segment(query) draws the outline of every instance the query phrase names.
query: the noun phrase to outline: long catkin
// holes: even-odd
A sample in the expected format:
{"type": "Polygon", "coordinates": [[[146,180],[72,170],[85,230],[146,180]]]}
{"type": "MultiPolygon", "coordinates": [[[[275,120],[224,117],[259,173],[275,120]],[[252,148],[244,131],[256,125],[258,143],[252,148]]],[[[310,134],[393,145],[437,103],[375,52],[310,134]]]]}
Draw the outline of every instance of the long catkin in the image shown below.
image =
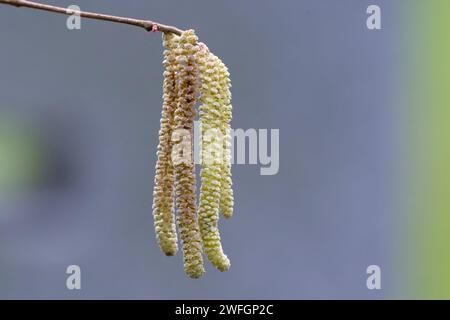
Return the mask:
{"type": "Polygon", "coordinates": [[[202,276],[204,272],[202,253],[202,242],[197,219],[196,208],[196,198],[195,191],[196,187],[195,170],[192,151],[194,119],[195,115],[195,107],[197,95],[197,80],[198,72],[195,55],[198,50],[197,38],[193,30],[186,30],[180,37],[179,46],[176,50],[177,70],[178,79],[177,83],[178,101],[174,119],[175,128],[172,136],[173,148],[173,153],[175,176],[175,186],[177,214],[177,221],[181,236],[183,247],[184,268],[187,275],[192,278],[198,278],[202,276]]]}
{"type": "Polygon", "coordinates": [[[219,210],[225,218],[229,218],[233,216],[234,198],[232,186],[231,161],[231,131],[230,122],[232,118],[231,91],[231,81],[229,77],[230,75],[226,66],[218,57],[219,81],[220,86],[222,110],[221,115],[221,129],[224,137],[223,142],[224,151],[223,156],[221,179],[221,198],[219,210]]]}
{"type": "Polygon", "coordinates": [[[174,214],[174,171],[171,157],[172,147],[171,142],[172,130],[174,126],[174,113],[177,101],[176,86],[176,60],[174,51],[178,45],[178,36],[168,33],[163,33],[164,57],[163,64],[165,68],[164,74],[163,91],[163,104],[159,135],[159,144],[157,150],[157,159],[154,190],[153,195],[153,212],[154,222],[157,240],[161,249],[166,255],[171,256],[175,255],[178,250],[178,244],[174,214]]]}
{"type": "Polygon", "coordinates": [[[202,84],[200,89],[201,95],[200,117],[201,127],[201,186],[198,216],[199,224],[203,242],[204,249],[209,261],[220,271],[227,271],[230,267],[230,261],[223,251],[218,227],[219,213],[219,205],[221,201],[223,164],[224,157],[223,124],[221,89],[220,67],[218,59],[207,48],[204,44],[200,44],[201,48],[197,56],[200,72],[200,79],[202,84]]]}

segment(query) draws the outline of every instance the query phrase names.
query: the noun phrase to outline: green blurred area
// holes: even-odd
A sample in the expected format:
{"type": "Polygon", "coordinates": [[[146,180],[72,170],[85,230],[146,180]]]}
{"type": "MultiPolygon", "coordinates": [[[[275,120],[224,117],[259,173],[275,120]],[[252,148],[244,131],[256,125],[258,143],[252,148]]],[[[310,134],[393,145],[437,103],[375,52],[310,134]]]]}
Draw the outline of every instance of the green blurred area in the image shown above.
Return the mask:
{"type": "Polygon", "coordinates": [[[412,45],[414,54],[413,90],[407,93],[412,99],[411,113],[407,117],[410,122],[410,153],[413,163],[410,181],[415,182],[408,186],[410,207],[413,211],[414,225],[409,245],[413,272],[410,279],[413,298],[440,299],[450,299],[450,0],[432,0],[430,1],[415,1],[414,16],[410,19],[416,23],[412,29],[416,40],[412,45]]]}
{"type": "Polygon", "coordinates": [[[36,186],[42,174],[44,159],[40,143],[35,132],[32,129],[3,117],[0,120],[0,194],[3,196],[10,196],[19,192],[27,191],[36,186]]]}

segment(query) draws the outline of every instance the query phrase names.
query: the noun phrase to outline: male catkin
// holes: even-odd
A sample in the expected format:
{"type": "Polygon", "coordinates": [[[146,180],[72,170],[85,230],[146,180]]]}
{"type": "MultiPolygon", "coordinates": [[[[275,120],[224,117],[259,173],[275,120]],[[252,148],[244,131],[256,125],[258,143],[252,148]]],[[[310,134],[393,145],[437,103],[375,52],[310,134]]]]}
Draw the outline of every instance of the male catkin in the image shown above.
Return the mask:
{"type": "Polygon", "coordinates": [[[173,196],[174,186],[174,172],[171,154],[172,150],[171,141],[172,132],[174,125],[174,112],[177,104],[176,81],[176,71],[177,65],[174,51],[178,45],[178,36],[168,33],[163,33],[163,44],[165,48],[163,64],[165,68],[164,74],[163,91],[163,104],[159,135],[159,143],[157,151],[157,159],[154,190],[153,195],[153,210],[154,222],[157,239],[161,249],[166,255],[171,256],[175,255],[178,250],[177,236],[174,218],[174,200],[173,196]]]}
{"type": "Polygon", "coordinates": [[[231,131],[230,122],[232,118],[231,93],[230,89],[231,85],[230,75],[226,66],[218,57],[215,58],[218,60],[219,78],[221,103],[222,104],[221,117],[221,129],[224,137],[223,142],[224,151],[223,156],[221,179],[221,193],[220,210],[225,218],[230,218],[233,214],[234,198],[232,186],[231,163],[231,131]]]}
{"type": "Polygon", "coordinates": [[[223,155],[223,140],[224,136],[222,132],[223,121],[222,116],[222,100],[220,96],[220,72],[218,60],[207,48],[205,45],[201,44],[201,49],[197,55],[200,72],[200,79],[202,84],[200,89],[201,95],[200,117],[201,127],[201,186],[198,218],[205,252],[209,260],[215,267],[221,271],[227,271],[230,266],[230,261],[223,252],[218,225],[220,199],[222,190],[221,182],[223,155]]]}
{"type": "Polygon", "coordinates": [[[176,55],[178,75],[177,87],[178,97],[178,101],[174,119],[175,128],[172,136],[172,140],[174,144],[173,157],[177,160],[174,161],[177,215],[177,219],[183,244],[184,267],[187,275],[193,278],[199,278],[204,272],[202,253],[202,242],[199,230],[196,211],[196,182],[192,148],[193,141],[192,136],[194,124],[196,98],[198,85],[197,82],[198,70],[195,55],[198,50],[197,38],[193,30],[187,30],[180,36],[179,46],[176,50],[176,55]]]}

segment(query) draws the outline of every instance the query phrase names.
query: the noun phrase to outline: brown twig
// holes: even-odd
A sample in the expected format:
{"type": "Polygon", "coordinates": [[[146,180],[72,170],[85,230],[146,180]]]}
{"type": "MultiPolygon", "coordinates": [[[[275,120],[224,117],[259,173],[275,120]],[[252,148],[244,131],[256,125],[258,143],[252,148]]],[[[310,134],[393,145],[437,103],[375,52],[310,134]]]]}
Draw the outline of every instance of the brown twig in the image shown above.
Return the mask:
{"type": "MultiPolygon", "coordinates": [[[[131,25],[136,26],[143,28],[147,31],[158,31],[168,33],[173,33],[180,36],[183,31],[175,27],[162,24],[154,21],[148,20],[142,20],[131,18],[115,16],[103,14],[88,12],[78,11],[77,14],[81,17],[92,19],[107,21],[118,23],[131,25]]],[[[65,8],[49,5],[29,1],[21,0],[0,0],[0,4],[5,4],[17,7],[23,7],[46,11],[63,14],[70,15],[74,14],[74,12],[65,8]]]]}

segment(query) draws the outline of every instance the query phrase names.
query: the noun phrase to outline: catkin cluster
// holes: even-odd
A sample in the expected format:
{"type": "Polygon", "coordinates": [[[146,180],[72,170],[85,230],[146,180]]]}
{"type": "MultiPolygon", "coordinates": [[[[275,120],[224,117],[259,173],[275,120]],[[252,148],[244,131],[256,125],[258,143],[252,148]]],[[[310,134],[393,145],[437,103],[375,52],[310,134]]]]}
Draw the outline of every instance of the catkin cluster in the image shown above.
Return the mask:
{"type": "Polygon", "coordinates": [[[167,255],[173,255],[179,250],[175,220],[181,237],[185,273],[192,278],[199,278],[204,272],[202,252],[219,271],[227,271],[230,267],[230,262],[222,248],[218,226],[219,212],[228,219],[233,213],[233,196],[231,174],[231,157],[230,124],[232,111],[229,72],[221,60],[211,52],[204,44],[199,42],[193,30],[186,30],[179,36],[167,33],[163,33],[164,62],[163,104],[157,159],[153,200],[153,214],[157,240],[163,252],[167,255]],[[201,184],[198,207],[196,201],[196,181],[193,148],[193,134],[197,102],[199,102],[200,136],[201,184]],[[174,202],[176,209],[176,220],[174,212],[174,202]]]}

